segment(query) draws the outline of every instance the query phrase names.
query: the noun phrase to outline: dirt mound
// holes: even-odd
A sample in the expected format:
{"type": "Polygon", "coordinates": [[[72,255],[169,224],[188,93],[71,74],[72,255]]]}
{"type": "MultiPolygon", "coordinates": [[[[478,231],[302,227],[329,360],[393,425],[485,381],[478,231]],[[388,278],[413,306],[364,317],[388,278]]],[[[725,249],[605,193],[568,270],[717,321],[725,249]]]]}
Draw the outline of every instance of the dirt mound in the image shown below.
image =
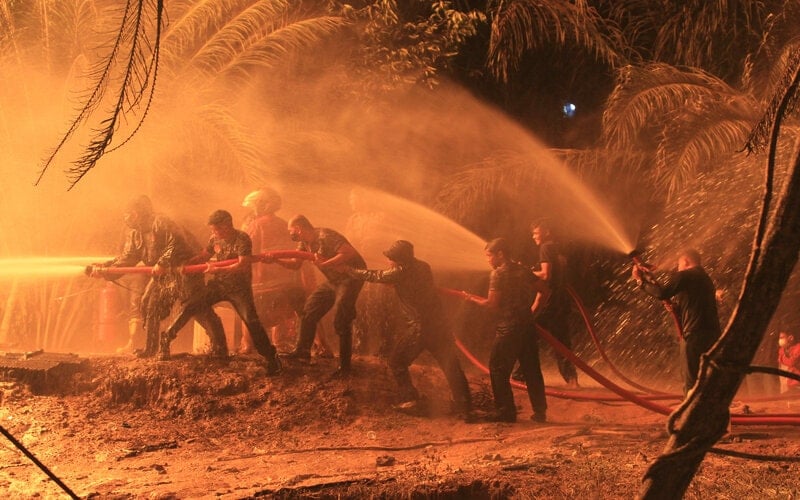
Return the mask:
{"type": "MultiPolygon", "coordinates": [[[[128,358],[91,358],[80,364],[81,369],[52,380],[44,392],[32,391],[25,381],[6,378],[0,383],[2,425],[80,496],[98,498],[468,498],[544,497],[549,498],[631,498],[650,460],[659,453],[665,441],[664,418],[630,405],[613,405],[549,398],[548,424],[532,423],[525,392],[515,393],[521,417],[517,424],[465,423],[450,414],[448,389],[441,372],[424,357],[411,369],[415,383],[430,403],[425,414],[410,415],[394,411],[395,385],[383,361],[368,357],[356,357],[353,375],[348,379],[331,378],[337,360],[316,358],[311,365],[286,363],[280,376],[267,378],[261,358],[236,356],[225,362],[200,356],[179,355],[166,362],[128,358]]],[[[742,484],[729,497],[750,498],[768,490],[786,498],[799,492],[786,478],[797,476],[798,465],[741,467],[741,462],[710,456],[688,498],[700,498],[728,493],[717,481],[721,476],[742,484]]],[[[60,497],[59,487],[10,444],[0,448],[0,487],[9,498],[60,497]]],[[[795,454],[797,432],[768,428],[743,432],[728,445],[743,451],[795,454]]],[[[475,401],[485,410],[492,404],[485,374],[468,373],[475,401]]]]}

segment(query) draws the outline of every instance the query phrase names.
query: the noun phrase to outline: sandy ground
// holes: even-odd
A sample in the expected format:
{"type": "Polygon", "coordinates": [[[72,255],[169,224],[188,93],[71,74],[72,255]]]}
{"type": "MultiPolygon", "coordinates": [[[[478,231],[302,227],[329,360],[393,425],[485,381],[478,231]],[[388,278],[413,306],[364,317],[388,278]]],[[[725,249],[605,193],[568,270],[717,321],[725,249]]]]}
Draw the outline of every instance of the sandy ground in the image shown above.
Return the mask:
{"type": "MultiPolygon", "coordinates": [[[[631,405],[549,399],[548,424],[530,422],[530,409],[524,392],[515,392],[521,415],[518,424],[466,423],[449,414],[447,389],[439,371],[424,360],[412,370],[418,386],[432,402],[426,415],[404,415],[392,409],[394,385],[381,361],[372,357],[356,358],[354,375],[348,380],[330,379],[336,361],[318,358],[311,366],[287,364],[279,377],[267,378],[258,358],[234,357],[226,363],[201,356],[180,355],[165,363],[124,357],[87,357],[80,371],[34,394],[24,380],[6,377],[1,384],[0,422],[80,497],[105,498],[565,498],[633,498],[649,463],[663,448],[666,438],[664,417],[631,405]]],[[[792,462],[749,460],[709,454],[686,498],[800,498],[800,466],[792,462]]],[[[0,489],[9,498],[69,498],[4,437],[0,449],[0,489]]],[[[754,427],[736,427],[719,447],[751,453],[800,457],[800,429],[793,427],[754,427]]],[[[478,410],[489,410],[491,402],[486,375],[468,372],[478,410]]],[[[754,412],[787,412],[787,402],[750,405],[754,412]]]]}

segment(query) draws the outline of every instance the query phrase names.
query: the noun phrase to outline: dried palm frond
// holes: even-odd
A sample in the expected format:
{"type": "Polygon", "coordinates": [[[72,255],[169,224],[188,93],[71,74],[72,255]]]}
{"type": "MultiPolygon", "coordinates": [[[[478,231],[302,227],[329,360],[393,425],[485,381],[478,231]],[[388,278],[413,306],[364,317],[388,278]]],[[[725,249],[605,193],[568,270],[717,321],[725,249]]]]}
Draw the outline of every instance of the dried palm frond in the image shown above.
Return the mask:
{"type": "MultiPolygon", "coordinates": [[[[782,12],[771,17],[759,48],[747,58],[743,80],[745,86],[755,95],[766,96],[767,103],[762,117],[753,128],[747,141],[747,150],[751,152],[763,151],[766,146],[772,125],[775,120],[778,107],[786,91],[790,87],[794,73],[800,65],[800,29],[796,20],[800,14],[800,5],[796,2],[787,2],[782,12]]],[[[787,118],[796,112],[798,104],[798,95],[789,95],[786,110],[787,118]]]]}
{"type": "Polygon", "coordinates": [[[574,2],[542,2],[530,0],[497,0],[492,4],[493,14],[488,62],[491,72],[501,81],[508,81],[510,73],[518,68],[520,62],[526,52],[551,45],[564,46],[569,42],[594,54],[597,59],[606,62],[613,67],[624,64],[624,57],[620,54],[623,47],[619,31],[600,16],[597,11],[584,0],[578,0],[574,2]]]}
{"type": "Polygon", "coordinates": [[[144,109],[125,142],[137,132],[145,116],[155,89],[163,15],[163,0],[127,0],[122,16],[122,22],[108,56],[92,70],[92,78],[96,83],[84,100],[85,103],[59,143],[45,161],[36,182],[38,184],[58,153],[81,125],[90,120],[95,111],[106,102],[106,94],[111,86],[114,93],[108,98],[110,110],[105,112],[84,152],[67,171],[71,189],[80,179],[94,167],[99,159],[107,152],[123,118],[138,108],[144,101],[144,109]]]}

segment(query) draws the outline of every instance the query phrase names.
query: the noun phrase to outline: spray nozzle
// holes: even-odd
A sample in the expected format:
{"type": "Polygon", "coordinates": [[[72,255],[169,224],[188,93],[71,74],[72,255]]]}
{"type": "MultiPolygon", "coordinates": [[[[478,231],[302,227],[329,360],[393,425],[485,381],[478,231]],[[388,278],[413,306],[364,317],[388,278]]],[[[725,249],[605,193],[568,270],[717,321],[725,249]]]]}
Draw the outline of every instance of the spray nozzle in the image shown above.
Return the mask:
{"type": "Polygon", "coordinates": [[[103,271],[105,268],[104,266],[97,264],[90,264],[85,267],[84,272],[88,277],[96,277],[103,276],[103,271]]]}
{"type": "Polygon", "coordinates": [[[634,249],[625,255],[627,257],[635,261],[640,260],[641,260],[642,251],[639,249],[634,249]]]}

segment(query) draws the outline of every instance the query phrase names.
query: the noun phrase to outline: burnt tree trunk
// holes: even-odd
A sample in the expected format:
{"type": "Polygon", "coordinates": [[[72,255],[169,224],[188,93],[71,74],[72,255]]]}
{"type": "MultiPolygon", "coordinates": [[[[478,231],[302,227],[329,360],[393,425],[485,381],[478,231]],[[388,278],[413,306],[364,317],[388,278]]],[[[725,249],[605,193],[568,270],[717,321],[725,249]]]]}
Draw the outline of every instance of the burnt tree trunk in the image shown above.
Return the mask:
{"type": "MultiPolygon", "coordinates": [[[[789,277],[796,263],[800,249],[800,153],[795,151],[796,156],[787,174],[787,181],[773,213],[769,206],[771,179],[768,175],[765,205],[759,232],[763,231],[763,242],[760,233],[757,237],[738,304],[722,337],[701,362],[699,382],[678,409],[669,417],[670,438],[664,451],[651,465],[645,474],[640,495],[642,499],[675,499],[683,496],[708,450],[726,433],[730,415],[729,407],[743,379],[778,304],[789,277]]],[[[785,106],[777,116],[773,131],[768,172],[773,171],[779,126],[785,106]]],[[[796,73],[793,82],[786,95],[790,96],[796,91],[800,73],[796,73]]]]}

